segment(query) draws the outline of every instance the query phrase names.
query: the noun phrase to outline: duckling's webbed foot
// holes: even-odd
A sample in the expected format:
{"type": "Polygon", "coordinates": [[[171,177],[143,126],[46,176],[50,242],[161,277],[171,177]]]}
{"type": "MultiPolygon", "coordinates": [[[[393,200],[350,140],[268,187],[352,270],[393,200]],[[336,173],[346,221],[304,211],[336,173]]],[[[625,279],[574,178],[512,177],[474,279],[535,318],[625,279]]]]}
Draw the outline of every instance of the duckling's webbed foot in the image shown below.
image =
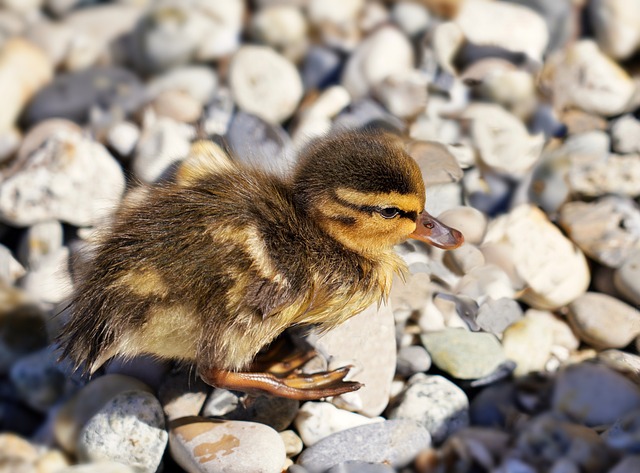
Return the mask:
{"type": "Polygon", "coordinates": [[[311,374],[290,374],[284,377],[279,377],[271,373],[251,372],[236,372],[215,368],[211,368],[200,375],[205,382],[213,386],[246,392],[250,394],[266,394],[298,400],[316,400],[322,398],[339,395],[359,389],[363,384],[351,381],[344,381],[351,367],[347,366],[331,371],[320,372],[311,374]]]}

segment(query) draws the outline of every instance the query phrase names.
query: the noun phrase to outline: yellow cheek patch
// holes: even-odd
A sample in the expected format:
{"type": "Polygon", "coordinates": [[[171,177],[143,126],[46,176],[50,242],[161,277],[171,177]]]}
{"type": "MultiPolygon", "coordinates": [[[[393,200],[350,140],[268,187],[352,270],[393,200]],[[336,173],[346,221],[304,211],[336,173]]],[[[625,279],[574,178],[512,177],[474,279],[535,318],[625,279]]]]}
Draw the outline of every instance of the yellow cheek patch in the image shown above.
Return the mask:
{"type": "Polygon", "coordinates": [[[339,188],[335,190],[338,198],[355,206],[387,207],[392,206],[408,212],[413,211],[420,213],[424,206],[424,200],[417,195],[413,194],[401,194],[396,192],[382,193],[361,192],[356,190],[345,188],[339,188]]]}

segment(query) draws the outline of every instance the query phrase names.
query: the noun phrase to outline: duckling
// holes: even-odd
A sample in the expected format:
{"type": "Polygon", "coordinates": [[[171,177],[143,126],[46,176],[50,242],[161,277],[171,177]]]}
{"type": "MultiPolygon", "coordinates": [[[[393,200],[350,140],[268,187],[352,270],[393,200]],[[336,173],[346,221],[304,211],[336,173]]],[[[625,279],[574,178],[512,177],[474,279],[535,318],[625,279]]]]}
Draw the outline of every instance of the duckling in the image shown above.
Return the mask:
{"type": "Polygon", "coordinates": [[[388,295],[393,275],[406,269],[392,247],[411,237],[446,250],[463,244],[462,233],[445,225],[424,211],[425,189],[418,165],[404,150],[400,138],[379,132],[352,131],[316,141],[302,154],[289,177],[283,177],[202,152],[182,162],[174,181],[140,188],[127,197],[95,247],[93,258],[83,273],[70,305],[71,317],[60,338],[63,354],[92,373],[111,357],[150,354],[160,358],[194,361],[202,379],[213,386],[304,400],[333,396],[361,388],[360,383],[345,380],[349,367],[304,376],[298,369],[309,357],[295,356],[275,362],[261,373],[258,354],[291,326],[312,325],[327,331],[388,295]]]}

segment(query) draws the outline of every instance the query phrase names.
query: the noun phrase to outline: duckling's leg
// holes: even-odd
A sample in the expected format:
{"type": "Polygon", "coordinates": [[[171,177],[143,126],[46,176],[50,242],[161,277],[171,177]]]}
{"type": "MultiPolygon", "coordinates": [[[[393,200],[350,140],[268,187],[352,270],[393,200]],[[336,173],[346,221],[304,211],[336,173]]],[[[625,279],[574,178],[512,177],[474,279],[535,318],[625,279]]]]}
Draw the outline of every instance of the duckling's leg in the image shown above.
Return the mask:
{"type": "Polygon", "coordinates": [[[273,341],[267,350],[259,353],[251,365],[250,371],[255,372],[267,372],[281,378],[291,374],[297,369],[301,367],[317,355],[317,352],[309,345],[303,349],[294,342],[289,334],[285,332],[273,341]]]}
{"type": "Polygon", "coordinates": [[[207,383],[213,386],[255,394],[270,394],[275,396],[299,400],[316,400],[322,398],[339,395],[359,389],[363,384],[351,381],[343,381],[351,368],[347,366],[333,371],[320,372],[308,375],[300,374],[294,374],[280,378],[270,373],[250,372],[235,372],[211,367],[206,373],[200,373],[201,378],[207,383]]]}

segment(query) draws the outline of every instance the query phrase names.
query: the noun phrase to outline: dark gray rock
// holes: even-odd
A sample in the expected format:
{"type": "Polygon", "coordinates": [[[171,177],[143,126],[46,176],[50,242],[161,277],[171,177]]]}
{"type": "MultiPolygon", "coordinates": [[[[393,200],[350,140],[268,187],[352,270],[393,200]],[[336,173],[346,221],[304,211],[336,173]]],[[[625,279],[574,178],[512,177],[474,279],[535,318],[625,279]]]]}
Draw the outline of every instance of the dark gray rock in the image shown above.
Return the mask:
{"type": "Polygon", "coordinates": [[[339,81],[340,74],[342,66],[342,59],[336,51],[328,48],[318,46],[314,46],[309,49],[305,57],[302,67],[302,78],[305,90],[323,89],[330,85],[339,81]]]}

